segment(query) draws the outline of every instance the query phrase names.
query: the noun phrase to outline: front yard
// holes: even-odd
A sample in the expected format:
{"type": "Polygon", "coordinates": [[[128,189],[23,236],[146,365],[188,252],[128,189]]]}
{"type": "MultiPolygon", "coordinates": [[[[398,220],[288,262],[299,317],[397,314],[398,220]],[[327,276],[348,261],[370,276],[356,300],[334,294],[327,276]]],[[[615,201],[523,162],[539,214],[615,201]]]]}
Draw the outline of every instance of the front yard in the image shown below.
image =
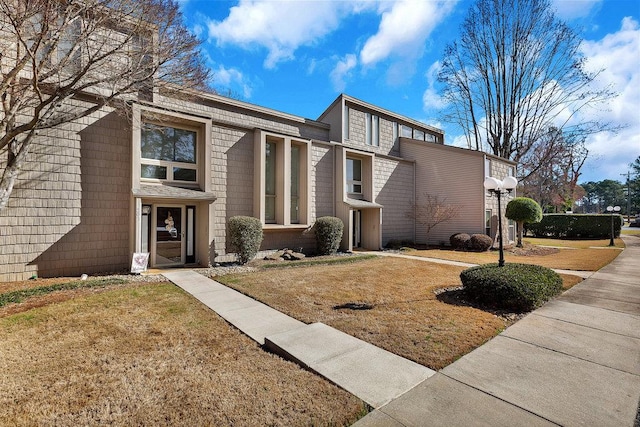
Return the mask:
{"type": "MultiPolygon", "coordinates": [[[[440,369],[495,336],[513,321],[516,316],[499,316],[494,313],[469,306],[448,303],[437,295],[442,290],[461,286],[459,274],[465,268],[405,259],[384,257],[364,260],[347,264],[270,268],[251,273],[227,275],[215,279],[306,323],[321,322],[433,369],[440,369]]],[[[566,288],[582,280],[574,276],[563,276],[566,288]]]]}
{"type": "MultiPolygon", "coordinates": [[[[270,354],[179,289],[168,283],[109,282],[95,287],[60,287],[62,279],[41,279],[0,285],[0,425],[132,425],[348,425],[367,412],[362,401],[291,363],[270,354]],[[26,298],[19,303],[14,302],[16,291],[26,298]]],[[[306,323],[321,322],[436,370],[442,368],[493,337],[517,319],[518,315],[475,306],[459,297],[460,272],[465,268],[407,259],[357,256],[296,262],[256,263],[256,271],[214,277],[222,282],[306,323]]],[[[556,249],[554,253],[527,257],[507,253],[507,261],[533,262],[562,269],[593,270],[611,261],[619,253],[619,249],[581,247],[574,243],[564,243],[574,249],[556,249]]],[[[497,261],[497,252],[482,254],[438,250],[407,252],[412,255],[447,257],[473,263],[497,261]]],[[[562,275],[565,289],[581,281],[578,276],[562,275]]]]}
{"type": "MultiPolygon", "coordinates": [[[[118,285],[97,290],[62,291],[26,299],[27,311],[16,310],[16,304],[10,304],[18,314],[0,316],[0,425],[54,425],[58,426],[101,425],[129,426],[134,425],[240,425],[244,426],[349,425],[366,412],[363,402],[317,376],[262,350],[256,343],[231,327],[214,313],[171,284],[164,283],[118,285]]],[[[0,294],[8,289],[15,290],[16,285],[0,284],[0,294]]]]}

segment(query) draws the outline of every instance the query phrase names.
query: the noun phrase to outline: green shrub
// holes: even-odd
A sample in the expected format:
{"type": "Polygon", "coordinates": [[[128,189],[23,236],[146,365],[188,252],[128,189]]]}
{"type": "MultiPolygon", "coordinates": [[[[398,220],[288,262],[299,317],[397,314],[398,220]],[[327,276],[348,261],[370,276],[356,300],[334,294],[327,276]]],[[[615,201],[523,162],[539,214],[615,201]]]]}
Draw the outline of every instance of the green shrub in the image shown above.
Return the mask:
{"type": "Polygon", "coordinates": [[[258,252],[263,239],[263,234],[262,225],[259,219],[253,217],[243,216],[234,216],[229,219],[228,224],[230,244],[231,250],[236,252],[238,261],[243,264],[254,258],[258,252]]]}
{"type": "Polygon", "coordinates": [[[469,234],[463,233],[456,233],[449,237],[450,244],[453,249],[459,250],[463,250],[467,249],[469,241],[471,237],[469,234]]]}
{"type": "Polygon", "coordinates": [[[318,254],[323,255],[327,255],[336,253],[342,239],[344,225],[339,218],[326,216],[318,218],[317,219],[313,227],[315,234],[318,254]]]}
{"type": "Polygon", "coordinates": [[[509,263],[500,268],[497,264],[488,264],[471,268],[463,271],[460,276],[465,290],[468,295],[478,301],[498,308],[519,311],[528,311],[540,306],[554,296],[562,292],[562,278],[552,270],[545,267],[525,264],[509,263]]]}
{"type": "MultiPolygon", "coordinates": [[[[573,239],[577,238],[592,239],[600,239],[609,238],[611,234],[611,215],[603,214],[545,214],[539,223],[535,223],[525,224],[525,231],[532,234],[536,237],[565,238],[573,239]]],[[[613,215],[614,227],[614,233],[615,237],[619,237],[623,221],[622,215],[613,215]]]]}
{"type": "Polygon", "coordinates": [[[483,252],[489,250],[493,243],[493,239],[489,236],[485,234],[474,234],[470,236],[468,246],[470,250],[483,252]]]}

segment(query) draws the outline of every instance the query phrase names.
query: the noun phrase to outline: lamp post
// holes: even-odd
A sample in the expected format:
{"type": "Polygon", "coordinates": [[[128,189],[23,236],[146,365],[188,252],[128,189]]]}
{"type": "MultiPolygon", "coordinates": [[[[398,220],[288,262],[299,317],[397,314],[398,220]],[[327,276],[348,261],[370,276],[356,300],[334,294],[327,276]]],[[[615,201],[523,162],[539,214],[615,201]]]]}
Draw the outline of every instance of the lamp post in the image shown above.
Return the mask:
{"type": "Polygon", "coordinates": [[[502,216],[501,205],[501,196],[508,194],[516,188],[518,181],[513,176],[508,176],[501,181],[492,177],[487,177],[484,182],[484,188],[497,197],[498,205],[498,216],[499,238],[499,259],[498,266],[503,267],[505,263],[504,259],[503,242],[502,216]]]}
{"type": "Polygon", "coordinates": [[[615,246],[614,241],[614,224],[613,220],[614,216],[614,212],[618,212],[621,210],[620,206],[609,206],[605,209],[611,214],[611,234],[609,246],[615,246]]]}

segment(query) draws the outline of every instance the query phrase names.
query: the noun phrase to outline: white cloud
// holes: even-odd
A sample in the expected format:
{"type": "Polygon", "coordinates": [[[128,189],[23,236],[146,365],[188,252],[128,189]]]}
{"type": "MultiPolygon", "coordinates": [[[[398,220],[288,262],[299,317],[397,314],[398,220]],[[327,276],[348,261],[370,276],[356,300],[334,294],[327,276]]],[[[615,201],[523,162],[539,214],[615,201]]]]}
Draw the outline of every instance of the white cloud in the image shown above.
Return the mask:
{"type": "Polygon", "coordinates": [[[213,70],[213,80],[215,84],[223,94],[227,91],[233,93],[238,88],[245,99],[249,99],[252,94],[252,88],[247,82],[242,72],[234,68],[227,68],[220,64],[216,69],[213,70]]]}
{"type": "Polygon", "coordinates": [[[343,91],[346,85],[345,78],[350,76],[351,71],[355,68],[357,64],[357,60],[356,55],[352,54],[347,54],[345,57],[339,60],[333,70],[331,71],[330,76],[334,89],[339,92],[343,91]]]}
{"type": "Polygon", "coordinates": [[[602,2],[602,0],[553,0],[552,5],[555,10],[558,17],[565,20],[570,20],[583,17],[588,16],[594,7],[602,2]]]}
{"type": "Polygon", "coordinates": [[[407,58],[416,58],[422,56],[426,39],[435,28],[454,8],[456,1],[400,0],[394,3],[383,3],[380,9],[382,16],[378,32],[367,40],[360,54],[360,60],[363,65],[372,65],[393,56],[407,58]]]}
{"type": "Polygon", "coordinates": [[[245,47],[259,46],[268,49],[268,54],[264,64],[268,68],[274,68],[280,61],[293,59],[296,50],[299,46],[312,44],[338,27],[341,15],[345,14],[345,8],[351,9],[363,6],[359,3],[320,1],[314,2],[292,1],[245,0],[241,0],[239,4],[231,8],[228,17],[222,21],[208,21],[209,39],[215,39],[218,45],[235,44],[245,47]]]}
{"type": "Polygon", "coordinates": [[[442,66],[440,61],[435,61],[429,68],[425,75],[427,79],[427,88],[423,94],[423,107],[426,111],[433,109],[440,110],[447,106],[447,102],[438,92],[435,88],[435,84],[437,80],[437,76],[442,66]]]}
{"type": "Polygon", "coordinates": [[[622,20],[620,30],[596,41],[585,41],[582,46],[583,52],[588,59],[587,67],[592,71],[604,69],[598,78],[600,85],[605,86],[610,85],[619,95],[608,103],[608,111],[596,111],[600,120],[610,122],[614,125],[625,126],[618,134],[606,133],[595,135],[587,140],[591,159],[586,166],[590,169],[585,175],[586,180],[592,180],[590,173],[594,174],[594,180],[609,179],[621,180],[620,173],[626,172],[628,163],[632,162],[640,153],[640,69],[637,62],[640,57],[640,26],[637,20],[627,17],[622,20]]]}

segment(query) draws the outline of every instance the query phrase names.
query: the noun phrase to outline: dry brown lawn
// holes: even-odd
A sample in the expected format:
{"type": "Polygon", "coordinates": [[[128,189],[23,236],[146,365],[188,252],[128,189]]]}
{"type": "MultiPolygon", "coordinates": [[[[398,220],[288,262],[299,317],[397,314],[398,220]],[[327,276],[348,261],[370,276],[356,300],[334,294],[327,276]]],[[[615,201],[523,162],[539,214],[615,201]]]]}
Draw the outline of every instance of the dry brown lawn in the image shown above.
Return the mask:
{"type": "MultiPolygon", "coordinates": [[[[26,311],[0,318],[0,425],[188,425],[245,426],[348,425],[364,412],[363,403],[353,396],[289,362],[263,351],[257,344],[232,328],[216,315],[173,285],[163,283],[119,287],[93,292],[71,294],[73,299],[57,298],[52,303],[45,297],[34,297],[26,311]]],[[[12,286],[4,284],[0,291],[7,291],[12,286]]]]}
{"type": "MultiPolygon", "coordinates": [[[[440,302],[435,291],[461,286],[459,275],[464,268],[405,259],[384,257],[366,260],[350,264],[324,266],[271,268],[256,272],[223,276],[216,279],[277,309],[306,323],[322,322],[392,352],[434,369],[440,369],[487,341],[505,328],[511,321],[494,313],[467,306],[440,302]],[[373,304],[373,310],[338,309],[334,308],[349,303],[373,304]]],[[[567,275],[565,286],[570,287],[582,279],[567,275]]]]}
{"type": "MultiPolygon", "coordinates": [[[[613,261],[621,252],[619,248],[608,248],[608,239],[605,245],[596,244],[602,241],[552,241],[552,239],[544,239],[545,243],[539,243],[537,238],[536,244],[542,244],[563,247],[548,250],[546,254],[518,254],[517,248],[503,252],[506,263],[520,263],[540,265],[550,268],[558,269],[584,271],[596,271],[613,261]]],[[[405,253],[415,256],[443,259],[476,264],[496,263],[498,259],[498,251],[476,252],[455,251],[448,249],[428,249],[424,250],[411,250],[405,253]]],[[[620,239],[620,248],[625,246],[620,239]]]]}

